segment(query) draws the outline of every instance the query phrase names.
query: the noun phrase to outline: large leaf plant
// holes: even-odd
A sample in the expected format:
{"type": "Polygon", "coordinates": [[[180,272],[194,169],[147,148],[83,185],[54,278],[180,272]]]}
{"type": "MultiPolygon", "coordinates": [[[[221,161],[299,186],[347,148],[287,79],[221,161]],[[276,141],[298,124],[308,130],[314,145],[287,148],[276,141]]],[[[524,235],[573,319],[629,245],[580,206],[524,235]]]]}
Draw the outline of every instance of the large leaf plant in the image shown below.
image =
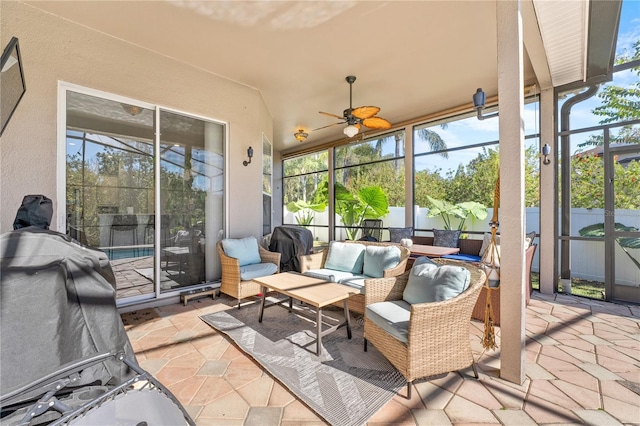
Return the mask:
{"type": "Polygon", "coordinates": [[[444,229],[449,230],[456,229],[461,231],[464,230],[465,223],[468,217],[472,216],[477,219],[482,220],[486,219],[488,212],[486,206],[478,202],[470,201],[453,204],[445,200],[435,199],[429,196],[426,196],[431,204],[426,217],[434,217],[441,216],[444,223],[444,229]],[[452,223],[452,219],[458,219],[457,228],[453,228],[452,223]]]}
{"type": "Polygon", "coordinates": [[[315,212],[323,212],[326,208],[326,203],[322,202],[318,203],[309,203],[304,200],[298,200],[290,202],[286,205],[287,210],[292,213],[296,214],[295,217],[297,223],[301,226],[306,227],[311,225],[315,217],[315,212]]]}
{"type": "MultiPolygon", "coordinates": [[[[632,256],[628,249],[640,249],[640,238],[628,237],[620,237],[615,239],[618,244],[636,266],[640,269],[640,262],[632,256]]],[[[589,237],[604,238],[605,234],[604,227],[604,223],[598,223],[582,228],[578,231],[581,237],[589,237]]],[[[624,225],[616,222],[614,225],[615,231],[620,232],[638,232],[638,229],[634,227],[624,225]]]]}
{"type": "MultiPolygon", "coordinates": [[[[345,227],[345,231],[348,239],[355,240],[361,228],[361,225],[364,219],[379,219],[389,214],[389,205],[387,196],[383,189],[379,186],[371,186],[362,188],[355,193],[350,192],[345,186],[339,183],[335,183],[334,189],[335,205],[335,212],[340,216],[345,227]]],[[[314,202],[328,198],[328,182],[324,181],[320,186],[314,197],[314,202]]]]}

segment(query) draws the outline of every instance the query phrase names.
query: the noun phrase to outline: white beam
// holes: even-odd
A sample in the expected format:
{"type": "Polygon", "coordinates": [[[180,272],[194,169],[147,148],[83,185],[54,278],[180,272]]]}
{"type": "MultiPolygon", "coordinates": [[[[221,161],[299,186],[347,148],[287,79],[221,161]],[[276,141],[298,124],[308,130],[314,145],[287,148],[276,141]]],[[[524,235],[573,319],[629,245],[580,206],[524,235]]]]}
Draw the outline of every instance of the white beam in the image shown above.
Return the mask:
{"type": "Polygon", "coordinates": [[[523,47],[521,1],[496,1],[498,70],[500,173],[501,196],[500,203],[501,265],[500,289],[501,319],[501,378],[520,385],[524,382],[525,305],[524,284],[524,245],[525,223],[524,194],[524,140],[523,47]]]}
{"type": "Polygon", "coordinates": [[[556,141],[554,137],[554,97],[553,88],[541,90],[540,99],[540,114],[541,120],[540,147],[547,143],[551,148],[551,162],[546,165],[540,162],[540,236],[540,243],[538,248],[540,275],[540,292],[546,294],[554,294],[554,263],[556,206],[554,202],[557,191],[557,169],[554,154],[556,150],[556,141]]]}

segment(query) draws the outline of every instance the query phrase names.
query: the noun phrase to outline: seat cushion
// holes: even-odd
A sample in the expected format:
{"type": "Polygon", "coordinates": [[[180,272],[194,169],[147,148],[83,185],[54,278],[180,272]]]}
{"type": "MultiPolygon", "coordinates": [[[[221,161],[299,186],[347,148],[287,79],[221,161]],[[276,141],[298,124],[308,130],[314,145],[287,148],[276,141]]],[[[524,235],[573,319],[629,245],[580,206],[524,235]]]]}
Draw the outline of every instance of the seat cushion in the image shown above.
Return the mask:
{"type": "Polygon", "coordinates": [[[341,284],[349,286],[359,290],[361,295],[365,293],[365,280],[369,277],[362,275],[356,275],[354,274],[351,278],[347,278],[337,281],[341,284]]]}
{"type": "Polygon", "coordinates": [[[255,237],[247,237],[240,239],[226,239],[222,240],[222,246],[225,254],[230,257],[237,258],[239,262],[239,266],[243,266],[251,264],[257,264],[261,263],[261,258],[259,252],[257,241],[255,237]]]}
{"type": "Polygon", "coordinates": [[[457,248],[458,246],[458,240],[462,231],[456,230],[443,230],[433,229],[434,236],[434,240],[433,245],[435,246],[457,248]]]}
{"type": "Polygon", "coordinates": [[[478,262],[481,260],[481,256],[460,253],[460,254],[445,255],[441,258],[456,260],[470,262],[478,262]]]}
{"type": "Polygon", "coordinates": [[[350,272],[340,271],[324,268],[320,269],[307,270],[302,274],[308,276],[315,278],[337,283],[343,280],[347,280],[356,277],[360,278],[361,276],[350,272]]]}
{"type": "Polygon", "coordinates": [[[278,266],[272,263],[259,263],[242,266],[240,268],[240,276],[242,281],[247,281],[256,278],[271,275],[277,272],[278,266]]]}
{"type": "Polygon", "coordinates": [[[400,249],[397,247],[392,245],[386,246],[380,246],[370,245],[365,248],[363,267],[363,274],[371,277],[380,278],[384,276],[384,270],[397,266],[400,261],[401,255],[400,249]]]}
{"type": "Polygon", "coordinates": [[[390,301],[374,303],[366,306],[365,311],[365,316],[379,327],[398,340],[404,343],[408,343],[408,332],[411,310],[410,304],[402,300],[397,301],[390,301]]]}
{"type": "Polygon", "coordinates": [[[459,295],[468,287],[470,280],[470,274],[469,270],[461,266],[447,265],[437,265],[434,267],[425,262],[416,268],[415,263],[409,275],[408,281],[403,294],[403,300],[410,304],[438,302],[450,299],[459,295]]]}
{"type": "Polygon", "coordinates": [[[363,244],[353,243],[349,243],[332,241],[329,246],[329,249],[325,263],[324,268],[339,271],[349,272],[361,275],[364,259],[365,246],[363,244]]]}

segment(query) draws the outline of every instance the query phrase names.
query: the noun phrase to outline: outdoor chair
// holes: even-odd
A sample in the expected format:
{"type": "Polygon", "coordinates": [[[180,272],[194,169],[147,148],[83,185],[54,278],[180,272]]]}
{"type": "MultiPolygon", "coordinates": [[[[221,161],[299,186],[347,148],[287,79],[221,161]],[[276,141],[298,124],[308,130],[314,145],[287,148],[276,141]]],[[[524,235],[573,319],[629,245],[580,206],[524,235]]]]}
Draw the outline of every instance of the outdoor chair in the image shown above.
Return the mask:
{"type": "Polygon", "coordinates": [[[372,237],[378,242],[382,240],[382,227],[383,221],[380,219],[364,219],[363,222],[363,226],[362,231],[363,237],[372,237]]]}
{"type": "Polygon", "coordinates": [[[281,253],[271,252],[258,245],[257,240],[252,237],[240,239],[226,239],[218,242],[216,246],[221,262],[222,275],[220,291],[238,300],[238,310],[242,299],[260,294],[261,286],[252,280],[256,278],[271,275],[279,271],[281,253]]]}
{"type": "MultiPolygon", "coordinates": [[[[416,300],[416,292],[434,286],[407,287],[412,271],[408,271],[399,276],[368,281],[366,285],[365,298],[366,305],[364,323],[364,351],[369,341],[394,365],[407,381],[407,399],[411,398],[411,383],[417,379],[442,374],[472,366],[475,378],[478,378],[471,347],[469,328],[471,320],[471,313],[487,276],[478,268],[468,263],[441,259],[425,260],[421,257],[414,265],[413,270],[421,263],[434,262],[438,264],[466,268],[469,272],[468,286],[457,295],[442,301],[415,303],[407,303],[416,300]]],[[[437,300],[452,290],[450,286],[444,293],[440,290],[434,290],[438,295],[437,300]]],[[[448,272],[460,275],[456,269],[448,267],[448,272]]],[[[460,290],[464,285],[456,284],[460,290]]],[[[436,279],[442,282],[440,274],[436,279]]]]}

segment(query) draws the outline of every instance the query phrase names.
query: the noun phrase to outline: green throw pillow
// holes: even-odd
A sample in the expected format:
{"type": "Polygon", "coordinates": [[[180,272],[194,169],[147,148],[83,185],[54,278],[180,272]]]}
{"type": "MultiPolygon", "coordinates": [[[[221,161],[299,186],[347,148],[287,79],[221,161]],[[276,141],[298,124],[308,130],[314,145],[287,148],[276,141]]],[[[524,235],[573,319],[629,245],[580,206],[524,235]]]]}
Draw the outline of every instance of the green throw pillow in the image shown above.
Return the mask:
{"type": "Polygon", "coordinates": [[[423,303],[438,302],[450,299],[459,295],[469,286],[470,280],[470,274],[469,270],[460,266],[446,265],[440,265],[423,261],[417,265],[419,258],[414,265],[412,269],[406,286],[403,295],[403,300],[410,304],[423,303]]]}

